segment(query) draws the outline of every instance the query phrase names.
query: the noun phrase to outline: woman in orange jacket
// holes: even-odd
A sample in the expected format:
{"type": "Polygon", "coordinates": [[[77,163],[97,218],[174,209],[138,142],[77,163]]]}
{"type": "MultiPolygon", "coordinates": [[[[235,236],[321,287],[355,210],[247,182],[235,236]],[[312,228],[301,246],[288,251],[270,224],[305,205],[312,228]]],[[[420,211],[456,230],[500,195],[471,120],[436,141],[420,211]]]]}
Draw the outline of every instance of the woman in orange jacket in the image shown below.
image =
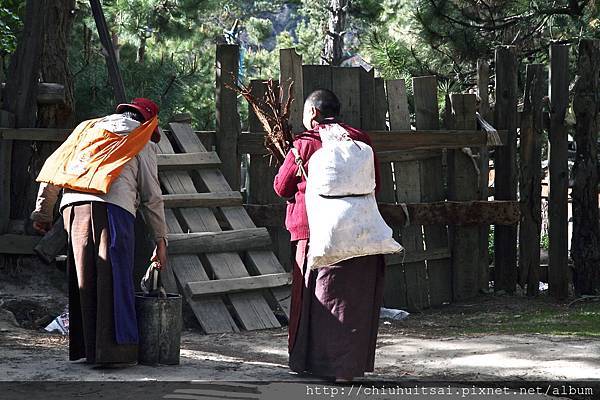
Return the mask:
{"type": "Polygon", "coordinates": [[[68,238],[69,314],[69,360],[85,358],[87,363],[124,366],[137,363],[138,333],[134,302],[133,266],[135,241],[134,224],[136,211],[140,207],[146,222],[152,230],[156,246],[153,257],[163,267],[167,266],[166,231],[163,201],[157,173],[156,144],[160,139],[157,127],[158,106],[149,99],[137,98],[130,103],[118,105],[117,113],[99,119],[82,122],[59,149],[47,160],[37,180],[41,182],[35,209],[31,216],[34,228],[41,233],[47,232],[52,224],[54,206],[62,188],[63,192],[60,208],[68,238]]]}

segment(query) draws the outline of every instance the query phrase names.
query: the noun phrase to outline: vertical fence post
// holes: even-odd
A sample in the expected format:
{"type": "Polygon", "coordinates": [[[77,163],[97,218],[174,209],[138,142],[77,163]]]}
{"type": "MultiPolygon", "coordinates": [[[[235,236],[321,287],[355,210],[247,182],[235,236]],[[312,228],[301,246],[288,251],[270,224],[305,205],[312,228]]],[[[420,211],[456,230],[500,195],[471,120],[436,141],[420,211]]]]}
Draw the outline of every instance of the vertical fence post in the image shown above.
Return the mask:
{"type": "Polygon", "coordinates": [[[519,282],[521,286],[527,285],[527,295],[532,296],[538,295],[539,289],[540,247],[536,244],[540,243],[541,218],[541,138],[543,127],[543,100],[546,82],[544,74],[544,66],[540,64],[526,65],[526,76],[523,111],[521,115],[519,156],[520,174],[519,187],[521,215],[519,233],[519,282]]]}
{"type": "Polygon", "coordinates": [[[287,85],[293,81],[293,93],[291,93],[294,99],[291,106],[290,113],[289,122],[293,132],[298,133],[304,130],[302,119],[303,115],[304,88],[302,68],[302,56],[296,53],[295,49],[280,49],[280,87],[284,87],[283,97],[281,101],[283,105],[287,100],[287,85]]]}
{"type": "Polygon", "coordinates": [[[240,118],[238,110],[237,94],[226,86],[233,86],[238,79],[239,61],[239,47],[235,45],[217,45],[216,54],[216,129],[215,142],[217,152],[222,162],[222,172],[233,190],[240,190],[240,156],[238,152],[238,139],[241,132],[240,118]]]}
{"type": "MultiPolygon", "coordinates": [[[[413,88],[416,126],[418,130],[439,130],[439,110],[437,92],[437,78],[433,76],[413,77],[413,88]]],[[[420,161],[420,180],[421,202],[428,202],[443,201],[446,197],[444,189],[444,178],[442,162],[442,157],[436,157],[420,161]]],[[[427,250],[447,248],[448,244],[447,226],[442,225],[423,226],[425,246],[427,250]]],[[[451,262],[448,258],[439,260],[426,260],[427,270],[430,276],[443,276],[451,270],[451,262]]],[[[447,291],[435,293],[430,300],[437,301],[441,298],[446,297],[451,294],[449,288],[447,291]]],[[[409,278],[407,274],[407,291],[409,284],[409,278]]]]}
{"type": "MultiPolygon", "coordinates": [[[[8,230],[10,217],[11,201],[11,166],[12,140],[6,140],[0,139],[0,224],[0,234],[4,233],[8,230]]],[[[0,110],[0,127],[5,127],[7,128],[14,127],[15,123],[14,115],[4,110],[0,110]]]]}
{"type": "MultiPolygon", "coordinates": [[[[480,114],[487,122],[491,122],[489,98],[489,64],[487,60],[479,59],[477,63],[477,94],[479,98],[479,105],[478,110],[480,114]]],[[[489,289],[489,269],[490,261],[488,244],[489,240],[489,225],[482,225],[480,228],[479,251],[479,276],[478,280],[479,288],[485,290],[489,289]]],[[[486,145],[476,150],[479,157],[480,179],[480,194],[479,199],[488,201],[489,192],[488,188],[489,184],[489,150],[486,145]]]]}
{"type": "MultiPolygon", "coordinates": [[[[480,254],[478,250],[480,243],[480,228],[476,226],[449,226],[452,260],[452,268],[453,296],[454,300],[462,300],[473,297],[479,292],[480,265],[480,254]]],[[[480,170],[476,160],[461,150],[449,150],[448,155],[448,200],[459,201],[477,200],[480,196],[480,170]]],[[[452,115],[453,129],[462,130],[475,130],[477,125],[476,114],[476,96],[472,94],[464,94],[452,93],[450,97],[452,109],[452,115]]]]}
{"type": "Polygon", "coordinates": [[[565,117],[569,102],[569,78],[568,73],[569,53],[570,45],[552,44],[550,48],[550,78],[549,97],[550,101],[549,166],[550,179],[549,202],[549,293],[557,299],[563,299],[567,297],[569,280],[568,267],[568,148],[568,137],[565,122],[565,117]]]}
{"type": "MultiPolygon", "coordinates": [[[[507,142],[502,146],[496,148],[494,160],[495,174],[495,200],[516,200],[517,189],[516,156],[517,140],[516,136],[517,114],[517,62],[515,46],[500,46],[496,48],[495,57],[496,79],[495,86],[496,100],[494,112],[496,128],[500,130],[507,130],[507,142]]],[[[510,293],[515,292],[517,277],[516,265],[517,247],[517,226],[510,226],[494,225],[494,252],[495,256],[494,285],[495,290],[503,290],[510,293]]]]}
{"type": "MultiPolygon", "coordinates": [[[[270,158],[260,154],[251,154],[248,172],[249,176],[249,184],[247,202],[250,204],[267,205],[272,204],[280,204],[285,203],[283,199],[277,196],[273,189],[273,184],[274,178],[277,172],[277,166],[271,165],[270,158]]],[[[268,228],[273,245],[274,251],[282,265],[289,271],[291,267],[290,242],[289,234],[285,229],[279,228],[268,228]]],[[[262,99],[266,92],[266,83],[262,80],[252,80],[250,86],[251,91],[256,98],[262,99]]],[[[250,132],[265,132],[262,126],[253,110],[250,108],[248,125],[250,132]]]]}
{"type": "Polygon", "coordinates": [[[575,93],[573,106],[576,118],[576,128],[575,137],[577,150],[573,173],[574,183],[572,192],[573,204],[573,233],[571,251],[575,269],[574,282],[576,295],[592,295],[600,286],[600,236],[598,187],[599,183],[598,146],[598,131],[600,127],[600,65],[598,61],[600,57],[600,40],[592,40],[586,39],[580,41],[578,55],[578,77],[575,86],[575,93]]]}
{"type": "MultiPolygon", "coordinates": [[[[411,294],[407,294],[406,281],[406,271],[412,276],[416,275],[414,271],[426,271],[426,266],[424,261],[389,266],[386,271],[386,289],[384,295],[386,306],[394,308],[413,307],[415,295],[412,291],[415,287],[411,285],[411,294]],[[407,301],[408,295],[412,299],[407,301]]],[[[387,108],[389,108],[390,130],[410,130],[411,126],[405,79],[386,80],[387,92],[387,108]]],[[[414,202],[418,203],[421,199],[420,186],[420,166],[418,161],[394,162],[394,175],[396,186],[396,196],[398,201],[402,203],[414,202]]],[[[423,250],[422,226],[410,226],[400,229],[401,242],[407,252],[419,252],[423,250]]]]}

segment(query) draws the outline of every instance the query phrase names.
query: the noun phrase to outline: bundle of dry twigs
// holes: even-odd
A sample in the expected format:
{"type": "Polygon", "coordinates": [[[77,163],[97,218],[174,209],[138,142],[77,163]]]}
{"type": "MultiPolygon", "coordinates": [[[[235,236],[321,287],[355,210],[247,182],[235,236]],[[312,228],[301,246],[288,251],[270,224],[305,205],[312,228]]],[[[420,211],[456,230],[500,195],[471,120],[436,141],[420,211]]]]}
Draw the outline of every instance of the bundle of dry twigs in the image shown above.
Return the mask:
{"type": "Polygon", "coordinates": [[[293,136],[290,125],[288,123],[291,105],[293,101],[293,81],[290,82],[287,88],[287,99],[284,105],[280,102],[283,97],[284,91],[283,87],[276,88],[276,85],[272,79],[265,82],[266,86],[266,90],[263,97],[259,98],[252,93],[251,89],[240,82],[236,83],[235,87],[227,86],[231,89],[242,95],[248,102],[259,120],[265,131],[264,144],[269,153],[278,163],[282,163],[293,143],[293,136]]]}

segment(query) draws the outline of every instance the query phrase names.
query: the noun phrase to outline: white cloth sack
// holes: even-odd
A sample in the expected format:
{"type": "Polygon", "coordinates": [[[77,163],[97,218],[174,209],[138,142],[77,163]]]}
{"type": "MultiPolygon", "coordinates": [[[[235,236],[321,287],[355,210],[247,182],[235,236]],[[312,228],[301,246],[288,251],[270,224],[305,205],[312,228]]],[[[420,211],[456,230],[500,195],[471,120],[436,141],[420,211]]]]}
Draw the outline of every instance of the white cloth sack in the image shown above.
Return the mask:
{"type": "Polygon", "coordinates": [[[332,265],[347,259],[369,255],[396,253],[403,250],[402,246],[392,238],[392,230],[385,222],[379,212],[374,192],[375,178],[373,150],[367,144],[350,139],[346,130],[338,124],[325,125],[319,132],[324,146],[311,156],[305,197],[310,234],[308,257],[308,267],[312,269],[332,265]]]}

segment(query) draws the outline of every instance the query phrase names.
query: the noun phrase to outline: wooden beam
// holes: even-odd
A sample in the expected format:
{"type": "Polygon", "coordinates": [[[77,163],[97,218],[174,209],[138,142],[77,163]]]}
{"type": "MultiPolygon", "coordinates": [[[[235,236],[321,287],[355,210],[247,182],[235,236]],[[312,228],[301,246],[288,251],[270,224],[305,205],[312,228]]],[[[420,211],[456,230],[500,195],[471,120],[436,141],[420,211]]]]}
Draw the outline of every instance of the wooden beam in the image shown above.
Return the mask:
{"type": "Polygon", "coordinates": [[[18,129],[8,128],[0,128],[0,139],[5,140],[45,141],[62,142],[67,138],[72,131],[71,129],[47,128],[22,128],[18,129]]]}
{"type": "Polygon", "coordinates": [[[157,162],[159,171],[176,170],[182,170],[202,168],[211,168],[218,167],[221,163],[221,162],[216,152],[199,152],[195,153],[165,154],[157,154],[157,162]]]}
{"type": "Polygon", "coordinates": [[[197,282],[190,282],[185,286],[185,290],[189,296],[194,297],[218,295],[257,290],[268,289],[290,285],[291,283],[291,273],[278,273],[276,274],[270,274],[237,278],[222,279],[197,282]]]}
{"type": "MultiPolygon", "coordinates": [[[[0,127],[0,139],[9,140],[25,140],[62,142],[67,138],[72,131],[72,129],[53,128],[20,128],[20,129],[5,127],[0,127]]],[[[202,142],[211,144],[210,149],[214,141],[215,131],[196,131],[196,133],[202,142]]],[[[163,133],[170,134],[169,130],[163,130],[163,133]]]]}
{"type": "MultiPolygon", "coordinates": [[[[517,127],[518,65],[515,46],[498,46],[496,50],[496,57],[495,61],[496,71],[495,89],[496,101],[494,110],[495,114],[494,120],[497,129],[505,129],[509,132],[507,139],[503,142],[505,146],[497,148],[494,155],[495,177],[495,200],[517,200],[517,162],[516,158],[517,146],[517,138],[516,131],[517,127]]],[[[496,226],[494,230],[494,240],[496,273],[494,284],[495,290],[503,290],[511,294],[516,290],[517,276],[517,226],[496,226]]]]}
{"type": "Polygon", "coordinates": [[[176,234],[168,234],[169,245],[168,249],[170,254],[195,254],[204,253],[237,252],[252,249],[261,249],[268,248],[271,244],[271,240],[267,230],[264,228],[249,228],[229,231],[215,232],[207,232],[176,234]]]}
{"type": "MultiPolygon", "coordinates": [[[[409,214],[409,225],[459,225],[457,226],[498,224],[505,225],[513,225],[518,223],[520,216],[519,205],[517,201],[467,201],[461,202],[445,201],[443,202],[419,203],[409,203],[405,204],[409,214]]],[[[245,204],[244,206],[253,220],[260,226],[267,227],[282,226],[284,222],[286,206],[278,204],[262,205],[253,205],[245,204]]],[[[383,217],[390,226],[401,227],[405,225],[406,219],[402,204],[379,203],[378,207],[383,217]]]]}
{"type": "Polygon", "coordinates": [[[394,266],[426,261],[446,259],[451,259],[451,253],[449,248],[435,248],[433,249],[415,251],[406,251],[403,253],[385,255],[386,266],[394,266]]]}
{"type": "MultiPolygon", "coordinates": [[[[38,82],[37,103],[40,104],[60,104],[65,102],[65,90],[64,85],[56,83],[38,82]]],[[[0,98],[2,97],[2,93],[7,83],[0,83],[0,98]]]]}
{"type": "MultiPolygon", "coordinates": [[[[0,140],[0,201],[2,205],[0,208],[0,233],[5,233],[9,227],[11,204],[11,192],[12,156],[13,142],[10,140],[0,140]]],[[[14,114],[8,112],[0,109],[0,127],[4,126],[13,127],[15,123],[14,114]]]]}
{"type": "MultiPolygon", "coordinates": [[[[458,226],[499,224],[504,225],[513,225],[518,223],[520,215],[518,201],[446,201],[429,203],[406,204],[410,218],[410,224],[427,225],[454,225],[458,226]]],[[[383,217],[389,224],[400,225],[406,222],[405,215],[401,205],[389,204],[378,204],[383,217]]]]}
{"type": "MultiPolygon", "coordinates": [[[[413,150],[440,149],[449,148],[478,147],[488,145],[486,132],[474,130],[469,131],[451,130],[420,130],[414,131],[406,130],[390,131],[375,131],[367,132],[372,140],[374,149],[377,153],[404,150],[413,150]]],[[[239,149],[240,154],[267,154],[263,143],[264,139],[264,134],[260,133],[248,133],[240,136],[238,140],[239,149]]],[[[506,136],[506,131],[498,131],[502,141],[506,136]]]]}
{"type": "Polygon", "coordinates": [[[568,156],[568,135],[565,120],[566,113],[569,105],[569,45],[551,44],[550,49],[550,86],[549,90],[550,110],[549,157],[550,190],[548,205],[549,227],[549,293],[556,299],[564,299],[568,297],[569,278],[568,269],[568,184],[569,177],[568,156]]]}
{"type": "Polygon", "coordinates": [[[42,238],[41,236],[26,235],[12,234],[4,234],[0,236],[0,254],[7,254],[30,255],[34,254],[34,248],[37,244],[42,238]]]}
{"type": "Polygon", "coordinates": [[[112,42],[111,37],[102,8],[101,4],[99,0],[90,0],[91,9],[96,25],[101,44],[104,48],[108,71],[110,81],[113,87],[115,98],[118,103],[126,103],[127,99],[125,91],[125,88],[112,42]]]}
{"type": "Polygon", "coordinates": [[[162,195],[165,208],[174,208],[211,207],[221,207],[242,206],[242,197],[240,192],[234,192],[229,192],[192,193],[186,194],[170,194],[162,195]]]}

